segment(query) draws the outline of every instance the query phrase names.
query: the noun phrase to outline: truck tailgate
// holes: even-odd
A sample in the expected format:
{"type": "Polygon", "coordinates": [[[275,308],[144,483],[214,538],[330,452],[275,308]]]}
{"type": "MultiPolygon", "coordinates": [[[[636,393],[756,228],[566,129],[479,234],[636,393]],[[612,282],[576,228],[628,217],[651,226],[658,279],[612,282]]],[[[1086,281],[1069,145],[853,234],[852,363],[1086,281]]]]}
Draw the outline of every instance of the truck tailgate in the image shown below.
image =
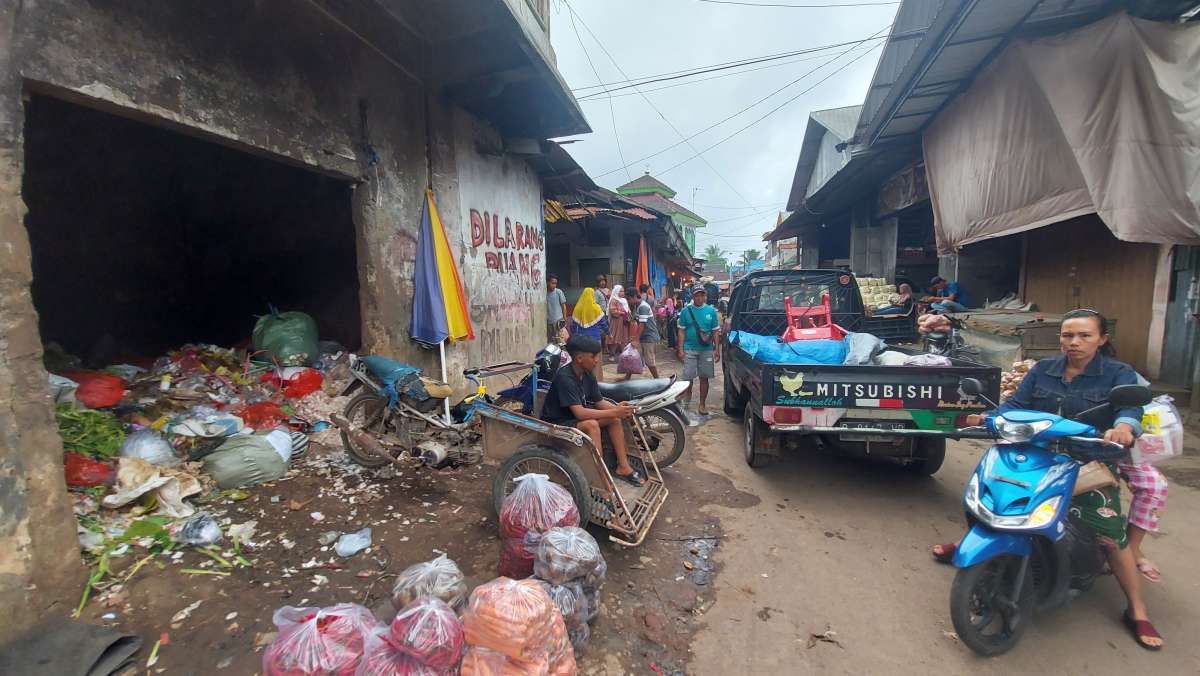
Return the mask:
{"type": "Polygon", "coordinates": [[[981,398],[966,396],[959,392],[959,379],[970,377],[980,380],[988,397],[995,401],[999,398],[1000,372],[997,368],[965,363],[947,367],[816,365],[762,365],[763,405],[858,409],[895,409],[977,412],[990,408],[981,398]]]}

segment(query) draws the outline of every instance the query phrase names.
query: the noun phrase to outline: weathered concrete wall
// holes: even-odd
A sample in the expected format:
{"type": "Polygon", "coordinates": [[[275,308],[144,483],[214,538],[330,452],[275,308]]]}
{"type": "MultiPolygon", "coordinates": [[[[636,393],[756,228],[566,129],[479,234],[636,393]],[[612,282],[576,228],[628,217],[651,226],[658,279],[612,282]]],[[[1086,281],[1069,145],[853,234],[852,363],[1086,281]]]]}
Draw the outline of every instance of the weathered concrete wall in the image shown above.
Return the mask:
{"type": "Polygon", "coordinates": [[[527,330],[544,322],[544,302],[516,312],[515,306],[545,297],[538,248],[521,249],[529,258],[529,273],[488,270],[487,247],[471,247],[470,208],[482,209],[522,223],[540,225],[540,193],[532,172],[517,158],[482,155],[476,147],[503,147],[484,123],[426,96],[421,64],[395,64],[304,3],[269,0],[255,2],[147,3],[131,0],[42,0],[0,4],[0,606],[23,621],[0,623],[0,642],[50,612],[57,612],[78,598],[82,573],[69,501],[62,483],[61,446],[54,425],[30,285],[32,273],[21,199],[23,91],[31,91],[64,98],[359,182],[354,197],[364,350],[397,356],[436,373],[437,355],[417,348],[408,338],[416,228],[430,170],[451,241],[463,243],[464,276],[481,340],[450,350],[458,373],[463,363],[528,358],[540,344],[541,332],[527,330]]]}

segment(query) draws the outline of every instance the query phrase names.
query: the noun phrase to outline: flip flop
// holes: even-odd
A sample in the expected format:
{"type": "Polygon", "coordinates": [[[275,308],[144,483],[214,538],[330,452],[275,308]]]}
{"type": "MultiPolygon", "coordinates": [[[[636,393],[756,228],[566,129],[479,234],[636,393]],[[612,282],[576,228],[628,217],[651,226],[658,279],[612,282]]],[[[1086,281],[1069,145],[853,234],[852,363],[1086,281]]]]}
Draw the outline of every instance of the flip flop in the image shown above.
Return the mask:
{"type": "Polygon", "coordinates": [[[1157,651],[1161,649],[1162,645],[1149,645],[1143,642],[1143,638],[1155,638],[1162,639],[1161,635],[1157,632],[1153,625],[1147,620],[1135,620],[1130,615],[1127,608],[1122,615],[1122,621],[1129,630],[1140,647],[1150,651],[1157,651]]]}
{"type": "Polygon", "coordinates": [[[945,544],[935,545],[934,547],[940,547],[942,551],[941,554],[938,553],[931,548],[931,554],[936,562],[944,564],[951,564],[957,548],[957,543],[949,543],[945,544]]]}
{"type": "Polygon", "coordinates": [[[614,472],[614,475],[619,479],[635,487],[642,487],[645,483],[645,479],[641,477],[636,470],[627,475],[618,474],[614,472]]]}
{"type": "Polygon", "coordinates": [[[1153,583],[1160,582],[1162,578],[1161,573],[1154,563],[1145,557],[1137,560],[1136,565],[1138,570],[1144,578],[1153,583]]]}

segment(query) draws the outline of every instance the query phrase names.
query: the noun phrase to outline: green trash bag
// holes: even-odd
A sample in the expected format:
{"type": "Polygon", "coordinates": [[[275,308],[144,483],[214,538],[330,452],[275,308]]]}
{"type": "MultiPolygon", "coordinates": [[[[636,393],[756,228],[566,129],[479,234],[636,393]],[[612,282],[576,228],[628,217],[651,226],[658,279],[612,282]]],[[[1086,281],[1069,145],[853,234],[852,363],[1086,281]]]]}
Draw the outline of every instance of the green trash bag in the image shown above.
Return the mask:
{"type": "Polygon", "coordinates": [[[274,362],[282,366],[310,366],[319,358],[318,329],[316,322],[310,315],[300,312],[273,312],[259,318],[253,332],[253,344],[256,351],[266,351],[254,356],[255,361],[274,362]]]}
{"type": "Polygon", "coordinates": [[[203,471],[211,476],[219,488],[223,490],[249,486],[280,479],[286,474],[287,463],[266,437],[259,435],[238,435],[230,438],[203,460],[203,471]]]}

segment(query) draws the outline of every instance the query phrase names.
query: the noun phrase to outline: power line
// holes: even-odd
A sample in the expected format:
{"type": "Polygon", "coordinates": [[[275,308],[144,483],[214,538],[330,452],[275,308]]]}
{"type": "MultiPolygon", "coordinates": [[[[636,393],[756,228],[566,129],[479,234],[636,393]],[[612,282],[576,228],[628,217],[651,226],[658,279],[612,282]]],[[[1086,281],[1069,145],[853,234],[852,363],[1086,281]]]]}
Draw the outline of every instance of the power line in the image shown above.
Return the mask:
{"type": "MultiPolygon", "coordinates": [[[[772,63],[767,65],[734,72],[724,73],[694,80],[690,80],[651,89],[645,90],[644,93],[651,93],[728,77],[738,76],[772,68],[825,58],[824,54],[810,56],[772,63]]],[[[597,94],[587,94],[576,99],[581,102],[589,102],[599,100],[597,94]]],[[[613,99],[636,95],[642,92],[628,92],[613,95],[613,99]]]]}
{"type": "MultiPolygon", "coordinates": [[[[670,80],[740,67],[833,49],[851,44],[855,41],[850,41],[766,55],[673,71],[595,85],[584,86],[571,90],[575,92],[603,88],[614,85],[626,85],[622,87],[612,87],[611,92],[635,86],[670,80]]],[[[592,92],[582,96],[594,96],[598,93],[592,92]]]]}
{"type": "Polygon", "coordinates": [[[772,97],[804,79],[854,49],[854,47],[871,40],[891,27],[887,26],[868,37],[852,42],[853,46],[810,69],[801,75],[763,97],[733,113],[687,137],[682,141],[673,144],[651,154],[634,161],[629,165],[624,166],[598,174],[594,178],[601,178],[626,169],[629,166],[636,165],[660,155],[688,142],[692,139],[707,132],[763,103],[772,97]]]}
{"type": "MultiPolygon", "coordinates": [[[[646,95],[642,94],[643,99],[673,131],[683,139],[694,152],[695,148],[679,129],[662,113],[646,95]]],[[[620,74],[624,77],[628,77],[616,60],[582,18],[578,17],[579,21],[598,44],[620,74]]],[[[752,203],[728,181],[705,157],[704,159],[706,166],[738,197],[748,205],[752,203]]],[[[564,0],[565,5],[574,18],[577,14],[572,6],[564,0]]],[[[628,175],[628,165],[622,160],[628,175]]]]}
{"type": "MultiPolygon", "coordinates": [[[[615,118],[615,113],[611,95],[609,94],[608,99],[610,111],[610,120],[613,128],[614,138],[618,153],[619,159],[626,168],[627,179],[632,180],[628,167],[625,161],[619,138],[619,134],[615,118]]],[[[581,48],[588,63],[596,77],[598,83],[603,81],[591,58],[586,48],[576,25],[574,12],[572,10],[571,15],[571,21],[573,29],[581,48]]],[[[608,94],[608,90],[606,88],[604,93],[608,94]]]]}
{"type": "Polygon", "coordinates": [[[796,3],[763,3],[728,0],[696,0],[703,3],[740,6],[775,8],[803,8],[807,9],[818,8],[856,7],[875,6],[888,6],[901,4],[897,1],[871,2],[853,2],[824,4],[796,3]]]}
{"type": "Polygon", "coordinates": [[[758,209],[775,209],[781,207],[786,204],[785,200],[771,204],[736,207],[718,205],[696,204],[696,208],[721,209],[735,210],[758,209]]]}
{"type": "MultiPolygon", "coordinates": [[[[685,164],[722,144],[755,125],[810,91],[873,51],[879,45],[875,45],[844,64],[815,83],[753,121],[694,155],[666,169],[659,172],[660,176],[685,164]]],[[[849,50],[831,59],[828,63],[832,62],[849,51],[849,50]]]]}

